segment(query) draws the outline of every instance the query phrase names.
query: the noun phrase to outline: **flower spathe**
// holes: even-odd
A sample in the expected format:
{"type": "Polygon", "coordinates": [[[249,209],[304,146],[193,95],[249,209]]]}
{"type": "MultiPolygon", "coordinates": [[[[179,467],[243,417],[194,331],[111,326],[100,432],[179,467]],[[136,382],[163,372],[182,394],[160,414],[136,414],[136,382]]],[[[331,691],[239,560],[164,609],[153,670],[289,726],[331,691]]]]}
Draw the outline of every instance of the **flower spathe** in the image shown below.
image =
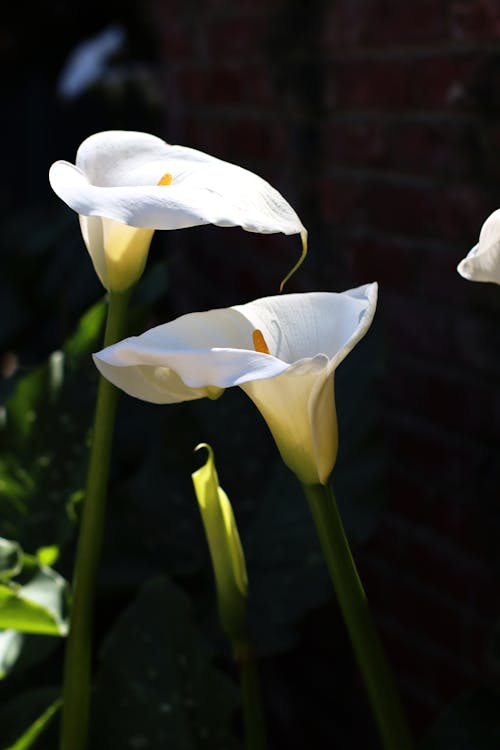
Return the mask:
{"type": "Polygon", "coordinates": [[[227,387],[239,385],[255,403],[269,426],[285,464],[306,484],[326,484],[336,460],[338,441],[333,379],[336,368],[368,330],[375,312],[377,296],[377,284],[373,283],[341,293],[318,292],[267,297],[243,305],[189,314],[150,330],[137,337],[128,338],[94,355],[96,366],[107,379],[132,396],[155,403],[171,403],[218,395],[227,387]],[[255,329],[261,332],[269,352],[255,351],[253,341],[255,329]]]}
{"type": "Polygon", "coordinates": [[[227,495],[220,485],[214,459],[214,454],[210,445],[203,443],[197,446],[195,450],[206,448],[208,455],[206,463],[192,474],[193,485],[198,502],[208,544],[215,576],[220,622],[233,642],[245,636],[246,624],[246,605],[248,594],[248,583],[245,559],[232,507],[227,495]]]}
{"type": "Polygon", "coordinates": [[[474,246],[466,257],[461,261],[457,267],[458,272],[466,279],[476,281],[500,283],[500,208],[489,216],[484,223],[481,229],[478,243],[474,246]]]}
{"type": "Polygon", "coordinates": [[[240,226],[247,231],[263,233],[301,234],[305,249],[307,233],[296,213],[276,189],[254,173],[191,148],[168,144],[160,138],[146,133],[122,131],[106,131],[89,136],[79,147],[74,165],[66,161],[55,161],[49,172],[50,184],[57,195],[79,214],[83,237],[100,281],[109,291],[124,291],[140,277],[146,260],[154,229],[179,229],[210,223],[223,227],[240,226]]]}

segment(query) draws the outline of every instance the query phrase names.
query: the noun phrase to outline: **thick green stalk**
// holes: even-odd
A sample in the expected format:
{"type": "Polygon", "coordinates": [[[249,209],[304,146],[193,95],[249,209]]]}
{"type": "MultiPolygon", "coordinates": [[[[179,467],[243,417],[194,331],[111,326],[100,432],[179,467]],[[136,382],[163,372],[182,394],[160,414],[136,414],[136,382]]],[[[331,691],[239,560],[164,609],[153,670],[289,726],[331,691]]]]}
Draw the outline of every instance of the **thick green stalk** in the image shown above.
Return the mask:
{"type": "Polygon", "coordinates": [[[266,723],[262,704],[259,675],[254,654],[248,640],[234,645],[234,658],[239,667],[242,696],[243,716],[245,743],[245,750],[268,750],[266,723]]]}
{"type": "MultiPolygon", "coordinates": [[[[90,450],[86,488],[79,533],[74,573],[70,629],[66,646],[65,656],[60,744],[60,750],[85,750],[87,744],[91,687],[92,635],[95,590],[101,552],[105,515],[107,487],[117,395],[117,389],[100,375],[90,450]]],[[[123,337],[130,291],[123,293],[110,293],[104,346],[109,346],[123,337]]]]}
{"type": "Polygon", "coordinates": [[[302,485],[311,510],[325,558],[368,695],[384,748],[388,750],[412,750],[413,742],[395,684],[369,608],[366,596],[356,568],[338,510],[332,488],[319,485],[302,485]]]}

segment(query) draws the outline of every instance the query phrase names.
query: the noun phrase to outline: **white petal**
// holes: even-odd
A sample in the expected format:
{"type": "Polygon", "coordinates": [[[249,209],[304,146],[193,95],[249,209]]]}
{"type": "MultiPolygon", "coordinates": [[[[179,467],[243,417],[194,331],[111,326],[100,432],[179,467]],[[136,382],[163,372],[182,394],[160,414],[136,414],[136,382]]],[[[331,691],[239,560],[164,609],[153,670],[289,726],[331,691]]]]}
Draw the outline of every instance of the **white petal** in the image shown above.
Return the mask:
{"type": "Polygon", "coordinates": [[[261,330],[272,355],[290,363],[314,356],[319,353],[327,356],[330,361],[330,369],[335,368],[345,357],[365,334],[372,322],[376,307],[378,286],[373,283],[340,293],[317,293],[283,295],[264,298],[234,308],[252,322],[253,327],[261,330]]]}
{"type": "Polygon", "coordinates": [[[252,345],[252,325],[239,313],[231,309],[224,309],[186,315],[171,322],[148,331],[140,336],[126,339],[94,355],[95,364],[104,376],[127,393],[138,398],[156,403],[170,403],[208,396],[207,388],[224,388],[236,385],[251,379],[269,378],[284,371],[289,366],[277,358],[254,351],[252,345]]]}
{"type": "Polygon", "coordinates": [[[480,233],[479,242],[459,264],[457,268],[458,272],[466,279],[475,281],[492,282],[500,284],[500,209],[491,214],[483,225],[480,233]]]}
{"type": "Polygon", "coordinates": [[[291,369],[271,379],[247,382],[241,386],[258,408],[269,427],[285,464],[294,472],[304,484],[326,484],[335,463],[338,447],[338,437],[336,413],[334,399],[333,374],[329,375],[327,364],[324,358],[322,367],[312,372],[301,374],[291,369]]]}
{"type": "Polygon", "coordinates": [[[50,183],[56,194],[78,213],[87,216],[103,216],[131,226],[156,229],[177,229],[209,223],[221,226],[240,226],[248,231],[263,233],[282,232],[286,234],[305,233],[304,229],[296,213],[280,194],[268,183],[256,175],[242,168],[195,150],[180,146],[171,146],[160,139],[143,133],[112,131],[96,134],[85,141],[78,150],[76,166],[62,160],[52,165],[49,175],[50,183]],[[167,173],[172,174],[173,182],[168,186],[158,186],[157,182],[167,173]]]}

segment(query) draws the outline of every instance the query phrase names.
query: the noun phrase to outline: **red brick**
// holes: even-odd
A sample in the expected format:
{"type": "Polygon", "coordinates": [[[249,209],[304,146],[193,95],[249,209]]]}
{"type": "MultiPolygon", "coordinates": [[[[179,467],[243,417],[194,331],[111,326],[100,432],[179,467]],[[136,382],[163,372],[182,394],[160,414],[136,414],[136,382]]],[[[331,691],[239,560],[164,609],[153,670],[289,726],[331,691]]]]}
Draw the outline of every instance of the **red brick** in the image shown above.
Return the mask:
{"type": "Polygon", "coordinates": [[[205,91],[206,103],[210,105],[227,104],[247,104],[253,108],[273,105],[273,95],[272,82],[264,64],[240,64],[236,63],[211,68],[206,72],[205,81],[205,91]]]}
{"type": "Polygon", "coordinates": [[[479,153],[475,154],[478,162],[477,167],[477,173],[483,175],[487,178],[495,180],[496,182],[500,181],[500,128],[496,122],[482,122],[479,137],[479,153]]]}
{"type": "Polygon", "coordinates": [[[370,226],[393,235],[402,235],[410,238],[435,236],[436,226],[436,204],[438,200],[435,187],[392,181],[373,180],[366,184],[365,199],[366,203],[367,221],[370,226]]]}
{"type": "Polygon", "coordinates": [[[414,422],[386,416],[385,423],[385,433],[391,449],[391,459],[394,464],[417,473],[421,480],[437,487],[460,488],[476,485],[479,468],[484,464],[485,452],[483,447],[472,442],[457,438],[447,433],[442,433],[430,428],[423,428],[414,422]]]}
{"type": "MultiPolygon", "coordinates": [[[[443,506],[450,521],[457,509],[470,525],[470,536],[474,536],[479,514],[473,504],[466,505],[450,497],[444,497],[423,487],[419,493],[416,482],[411,482],[401,471],[398,477],[392,477],[390,508],[378,530],[363,551],[363,559],[383,562],[391,570],[397,571],[412,586],[420,587],[433,597],[445,599],[452,608],[460,611],[468,629],[483,631],[485,623],[496,618],[500,608],[496,600],[490,595],[495,586],[495,575],[488,563],[480,557],[481,550],[474,551],[450,538],[446,525],[438,529],[439,515],[443,506]],[[411,505],[406,501],[409,493],[411,505]]],[[[474,646],[465,639],[464,645],[467,649],[474,646]]]]}
{"type": "Polygon", "coordinates": [[[450,29],[452,37],[462,40],[485,40],[500,39],[500,9],[497,0],[451,0],[450,7],[450,29]]]}
{"type": "Polygon", "coordinates": [[[201,65],[191,66],[176,71],[174,85],[179,102],[186,108],[205,101],[205,72],[201,65]]]}
{"type": "Polygon", "coordinates": [[[460,664],[440,658],[430,649],[416,645],[393,627],[382,622],[379,626],[384,640],[387,646],[389,660],[404,682],[409,682],[427,696],[430,705],[437,709],[464,690],[471,687],[475,681],[469,674],[460,668],[460,664]]]}
{"type": "Polygon", "coordinates": [[[489,320],[482,316],[465,313],[454,317],[452,335],[455,355],[460,363],[465,364],[468,369],[474,368],[483,371],[500,373],[500,330],[497,321],[489,320]]]}
{"type": "Polygon", "coordinates": [[[462,242],[469,248],[476,244],[480,229],[486,218],[496,207],[494,198],[488,195],[485,191],[474,185],[463,185],[451,186],[442,191],[436,207],[438,218],[438,236],[445,240],[462,242]]]}
{"type": "Polygon", "coordinates": [[[461,612],[457,606],[450,606],[446,599],[446,592],[428,592],[419,586],[419,581],[405,570],[401,560],[394,559],[391,566],[398,571],[397,576],[389,574],[390,568],[364,557],[361,567],[361,577],[364,582],[368,600],[379,617],[383,618],[389,617],[414,640],[422,646],[428,645],[440,650],[449,660],[454,659],[457,664],[469,663],[477,657],[478,641],[483,644],[488,626],[475,615],[461,612]]]}
{"type": "Polygon", "coordinates": [[[388,289],[407,289],[414,277],[418,256],[413,249],[383,240],[378,240],[365,237],[357,240],[352,240],[349,244],[349,254],[350,268],[354,279],[373,279],[379,282],[381,289],[381,302],[388,289]]]}
{"type": "Polygon", "coordinates": [[[403,3],[399,0],[370,0],[368,13],[366,41],[375,44],[400,44],[410,42],[429,42],[444,38],[445,34],[445,5],[444,0],[416,0],[411,3],[403,3]]]}
{"type": "Polygon", "coordinates": [[[434,55],[416,60],[414,64],[413,102],[418,108],[433,109],[463,109],[471,106],[471,100],[469,90],[480,59],[476,53],[460,52],[450,53],[446,52],[439,55],[434,55]]]}
{"type": "Polygon", "coordinates": [[[236,3],[232,0],[203,0],[207,11],[224,14],[228,12],[238,15],[249,15],[251,14],[269,10],[269,5],[268,0],[240,0],[236,3]]]}
{"type": "Polygon", "coordinates": [[[402,108],[409,105],[411,98],[411,71],[408,62],[403,59],[389,60],[366,59],[337,62],[326,66],[325,74],[326,78],[325,105],[326,109],[351,109],[402,108]]]}
{"type": "Polygon", "coordinates": [[[179,95],[188,106],[215,108],[222,106],[227,106],[234,108],[248,105],[253,114],[257,106],[269,106],[273,101],[273,93],[270,80],[264,66],[259,65],[232,63],[221,65],[205,67],[199,64],[181,69],[176,74],[176,83],[179,95]]]}
{"type": "Polygon", "coordinates": [[[320,44],[327,53],[330,49],[333,53],[341,46],[355,47],[363,40],[368,22],[366,12],[367,0],[336,0],[336,2],[326,4],[320,35],[320,44]]]}
{"type": "MultiPolygon", "coordinates": [[[[414,357],[429,358],[433,361],[449,361],[454,354],[451,337],[451,316],[454,314],[441,306],[429,304],[429,301],[411,297],[408,293],[408,287],[402,287],[402,295],[386,294],[385,289],[381,289],[381,301],[380,312],[384,322],[384,328],[390,348],[400,356],[412,354],[414,357]]],[[[413,251],[416,257],[416,263],[421,264],[420,252],[413,251]]]]}
{"type": "Polygon", "coordinates": [[[332,222],[336,224],[354,224],[358,226],[363,225],[363,212],[364,186],[360,181],[347,179],[340,177],[318,179],[316,184],[323,218],[328,222],[332,222]]]}
{"type": "MultiPolygon", "coordinates": [[[[234,58],[238,60],[248,61],[254,58],[260,58],[267,42],[267,25],[265,16],[244,16],[239,15],[227,17],[212,21],[206,25],[205,31],[208,54],[216,60],[227,58],[234,58]]],[[[251,87],[251,81],[247,81],[247,85],[251,87]]]]}
{"type": "MultiPolygon", "coordinates": [[[[464,301],[464,295],[469,294],[471,290],[464,290],[464,280],[456,270],[456,266],[465,253],[459,246],[439,245],[440,232],[439,225],[435,232],[435,239],[432,244],[421,248],[419,252],[420,259],[417,276],[415,283],[414,292],[423,296],[426,300],[441,304],[445,303],[462,308],[464,301]]],[[[439,199],[436,199],[438,208],[440,207],[439,199]]],[[[446,233],[442,232],[441,237],[446,233]]]]}
{"type": "Polygon", "coordinates": [[[430,176],[440,179],[446,176],[464,177],[473,173],[476,167],[475,160],[477,153],[474,147],[475,132],[471,126],[446,122],[438,122],[432,123],[415,121],[394,124],[390,138],[390,154],[386,165],[399,172],[430,176]]]}
{"type": "Polygon", "coordinates": [[[324,150],[325,156],[329,164],[337,165],[370,167],[383,164],[386,158],[387,151],[386,134],[385,130],[378,122],[365,122],[339,121],[328,124],[323,130],[324,150]]]}
{"type": "Polygon", "coordinates": [[[406,362],[399,360],[393,360],[389,376],[384,383],[385,403],[393,410],[408,410],[452,430],[457,434],[470,435],[487,439],[498,438],[500,434],[500,398],[496,384],[481,383],[481,387],[477,388],[477,379],[449,372],[449,367],[445,370],[437,370],[433,367],[416,365],[413,359],[406,362]],[[404,388],[397,388],[398,383],[404,384],[404,388]]]}
{"type": "Polygon", "coordinates": [[[162,57],[170,63],[175,62],[190,60],[194,57],[195,49],[193,34],[188,25],[177,20],[173,21],[170,19],[166,21],[160,20],[158,36],[160,40],[161,50],[162,57]]]}
{"type": "MultiPolygon", "coordinates": [[[[180,127],[186,136],[185,141],[191,146],[208,152],[225,160],[235,162],[252,170],[262,172],[262,163],[268,163],[268,181],[272,182],[271,167],[274,162],[282,165],[285,158],[287,143],[287,135],[283,125],[279,121],[259,119],[241,115],[228,117],[222,114],[207,116],[203,118],[192,113],[183,117],[180,127]]],[[[283,173],[281,168],[280,173],[281,180],[283,173]]]]}

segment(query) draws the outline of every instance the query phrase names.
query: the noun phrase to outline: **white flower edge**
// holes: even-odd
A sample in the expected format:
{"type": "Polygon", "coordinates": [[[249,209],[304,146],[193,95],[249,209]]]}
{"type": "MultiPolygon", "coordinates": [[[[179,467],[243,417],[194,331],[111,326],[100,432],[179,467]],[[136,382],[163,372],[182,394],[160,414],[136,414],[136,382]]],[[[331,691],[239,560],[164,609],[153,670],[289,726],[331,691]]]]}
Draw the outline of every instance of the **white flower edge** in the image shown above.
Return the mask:
{"type": "Polygon", "coordinates": [[[186,314],[170,322],[151,329],[138,336],[129,337],[93,355],[96,367],[113,383],[132,396],[157,403],[171,403],[203,397],[205,393],[188,393],[211,386],[225,388],[256,380],[272,378],[285,372],[298,376],[310,374],[326,367],[328,373],[332,373],[369,328],[375,311],[378,286],[373,283],[340,293],[315,292],[267,297],[243,305],[186,314]],[[255,329],[261,330],[272,354],[258,352],[253,349],[252,333],[255,329]],[[185,394],[178,391],[178,378],[186,387],[185,394]],[[316,344],[324,343],[323,351],[314,351],[316,344]],[[346,323],[346,312],[352,317],[346,323]],[[328,318],[328,308],[333,315],[328,318]],[[332,341],[327,344],[329,334],[332,341]]]}
{"type": "Polygon", "coordinates": [[[56,194],[80,215],[104,217],[134,227],[166,230],[183,228],[210,223],[220,226],[240,226],[247,231],[263,233],[279,232],[306,236],[306,231],[296,213],[279,192],[263,179],[250,171],[191,148],[169,144],[154,135],[131,131],[106,131],[89,136],[78,149],[75,165],[63,160],[54,163],[49,172],[49,181],[56,194]],[[166,173],[172,175],[172,182],[169,186],[157,184],[166,173]]]}
{"type": "Polygon", "coordinates": [[[489,216],[482,226],[478,242],[458,265],[457,270],[464,278],[474,281],[500,283],[500,208],[489,216]]]}
{"type": "Polygon", "coordinates": [[[306,484],[326,483],[335,463],[338,446],[338,439],[333,380],[336,368],[368,330],[375,312],[378,286],[374,283],[341,293],[324,293],[294,294],[265,298],[239,306],[200,313],[191,313],[136,337],[131,337],[94,355],[94,360],[101,374],[128,394],[153,403],[170,403],[220,395],[225,387],[239,385],[254,402],[267,422],[286,465],[306,484]],[[271,354],[254,351],[252,337],[255,328],[261,331],[271,354]]]}

